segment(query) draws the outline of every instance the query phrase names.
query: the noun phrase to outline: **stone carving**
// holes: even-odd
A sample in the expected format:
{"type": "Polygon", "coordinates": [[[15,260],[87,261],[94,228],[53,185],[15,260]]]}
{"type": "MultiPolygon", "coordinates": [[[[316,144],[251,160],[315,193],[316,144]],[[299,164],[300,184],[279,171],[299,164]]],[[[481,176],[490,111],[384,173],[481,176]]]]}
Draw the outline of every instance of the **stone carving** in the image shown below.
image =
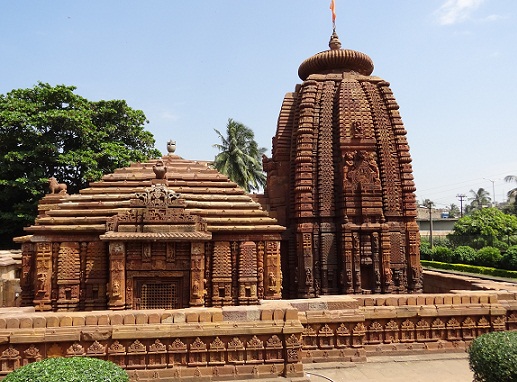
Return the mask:
{"type": "Polygon", "coordinates": [[[55,177],[50,177],[48,181],[49,185],[50,194],[66,194],[67,190],[67,185],[64,183],[59,183],[55,177]]]}
{"type": "Polygon", "coordinates": [[[154,166],[153,167],[153,172],[155,173],[156,177],[156,179],[166,179],[167,168],[164,164],[163,160],[158,160],[154,166]]]}
{"type": "Polygon", "coordinates": [[[395,100],[387,82],[370,76],[373,70],[373,61],[363,53],[341,48],[337,35],[333,34],[330,44],[331,49],[314,55],[301,64],[298,72],[303,83],[285,97],[280,113],[271,158],[264,158],[267,180],[265,204],[278,216],[280,223],[288,228],[285,240],[289,248],[283,274],[288,289],[283,291],[285,298],[314,297],[318,294],[351,293],[403,293],[421,290],[420,273],[413,275],[412,269],[418,262],[418,248],[408,241],[402,240],[399,246],[390,247],[387,238],[395,234],[407,239],[417,234],[415,192],[408,146],[395,100]],[[398,286],[394,288],[387,270],[395,262],[401,270],[398,286]],[[308,289],[302,280],[306,268],[310,269],[313,281],[308,289]],[[379,238],[373,241],[366,238],[376,232],[379,238]]]}

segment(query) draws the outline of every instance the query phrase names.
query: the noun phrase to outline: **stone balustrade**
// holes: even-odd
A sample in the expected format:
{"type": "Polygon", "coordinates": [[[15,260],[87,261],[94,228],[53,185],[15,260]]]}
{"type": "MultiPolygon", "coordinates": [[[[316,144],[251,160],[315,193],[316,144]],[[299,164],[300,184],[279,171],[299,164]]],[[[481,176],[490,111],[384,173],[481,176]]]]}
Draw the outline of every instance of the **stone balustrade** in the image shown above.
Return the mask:
{"type": "Polygon", "coordinates": [[[486,291],[453,291],[449,293],[396,295],[330,296],[299,300],[264,301],[258,306],[235,306],[219,308],[191,308],[179,310],[147,310],[43,313],[11,310],[0,315],[0,362],[2,375],[30,362],[49,357],[62,356],[88,356],[111,360],[127,370],[132,381],[163,381],[206,378],[226,379],[265,378],[280,376],[294,377],[303,375],[303,362],[364,361],[371,355],[384,355],[464,351],[474,338],[486,332],[501,330],[517,330],[517,308],[516,289],[495,289],[486,291]]]}

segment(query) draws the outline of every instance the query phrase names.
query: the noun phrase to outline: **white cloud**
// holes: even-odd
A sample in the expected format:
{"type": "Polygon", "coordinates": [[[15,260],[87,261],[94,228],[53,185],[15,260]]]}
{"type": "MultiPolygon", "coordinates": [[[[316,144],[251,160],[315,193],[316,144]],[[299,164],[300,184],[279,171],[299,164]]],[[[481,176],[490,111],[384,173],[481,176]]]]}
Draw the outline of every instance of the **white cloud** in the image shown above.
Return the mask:
{"type": "Polygon", "coordinates": [[[509,17],[500,15],[499,15],[494,14],[490,15],[481,20],[481,21],[486,22],[495,22],[501,20],[506,19],[509,17]]]}
{"type": "Polygon", "coordinates": [[[170,121],[175,121],[179,120],[179,116],[176,114],[169,111],[163,111],[159,114],[159,118],[163,120],[170,121]]]}
{"type": "Polygon", "coordinates": [[[447,0],[435,13],[437,17],[438,23],[442,25],[451,25],[455,24],[460,23],[469,19],[472,12],[476,10],[485,0],[447,0]]]}

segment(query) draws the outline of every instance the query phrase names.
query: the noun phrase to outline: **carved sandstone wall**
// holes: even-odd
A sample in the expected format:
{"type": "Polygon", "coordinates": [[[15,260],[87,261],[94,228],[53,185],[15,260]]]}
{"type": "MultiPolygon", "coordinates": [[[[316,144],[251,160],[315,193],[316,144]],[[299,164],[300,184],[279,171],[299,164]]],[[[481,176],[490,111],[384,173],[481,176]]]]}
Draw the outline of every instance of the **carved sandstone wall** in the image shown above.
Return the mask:
{"type": "Polygon", "coordinates": [[[328,296],[312,299],[276,301],[268,301],[259,306],[210,308],[190,308],[181,310],[109,311],[88,312],[28,313],[21,315],[17,312],[0,314],[0,375],[4,375],[25,364],[50,356],[89,356],[112,360],[128,370],[132,381],[165,381],[206,378],[215,378],[223,380],[303,375],[303,362],[364,361],[371,355],[396,355],[420,353],[464,351],[474,338],[489,331],[517,330],[517,289],[505,286],[498,290],[462,291],[440,294],[399,294],[368,296],[328,296]]]}

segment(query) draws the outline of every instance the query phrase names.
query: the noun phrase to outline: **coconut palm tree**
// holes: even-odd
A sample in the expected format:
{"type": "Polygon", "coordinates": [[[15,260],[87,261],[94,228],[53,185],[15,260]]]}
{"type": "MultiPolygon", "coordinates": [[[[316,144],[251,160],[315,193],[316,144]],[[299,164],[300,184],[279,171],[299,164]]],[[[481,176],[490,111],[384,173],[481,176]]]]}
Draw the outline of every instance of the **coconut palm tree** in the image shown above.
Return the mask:
{"type": "Polygon", "coordinates": [[[216,156],[213,163],[213,167],[222,173],[226,175],[233,181],[248,192],[259,189],[266,184],[266,176],[262,169],[262,155],[266,152],[265,148],[258,147],[257,143],[254,139],[254,135],[253,131],[241,123],[229,118],[226,128],[226,136],[216,129],[214,129],[221,140],[220,144],[212,145],[220,151],[216,156]]]}
{"type": "MultiPolygon", "coordinates": [[[[517,198],[517,188],[512,188],[514,189],[509,190],[507,194],[508,200],[510,202],[515,201],[517,198]]],[[[517,182],[517,176],[515,175],[507,175],[509,176],[505,176],[504,180],[509,183],[515,182],[516,184],[517,182]]]]}
{"type": "Polygon", "coordinates": [[[460,210],[458,206],[456,204],[452,203],[447,207],[449,214],[450,219],[451,218],[455,218],[459,216],[460,214],[460,210]]]}
{"type": "Polygon", "coordinates": [[[471,211],[481,209],[481,208],[489,206],[491,202],[490,193],[483,188],[480,188],[476,191],[475,191],[471,189],[470,192],[471,196],[467,199],[471,202],[469,210],[471,211]]]}

